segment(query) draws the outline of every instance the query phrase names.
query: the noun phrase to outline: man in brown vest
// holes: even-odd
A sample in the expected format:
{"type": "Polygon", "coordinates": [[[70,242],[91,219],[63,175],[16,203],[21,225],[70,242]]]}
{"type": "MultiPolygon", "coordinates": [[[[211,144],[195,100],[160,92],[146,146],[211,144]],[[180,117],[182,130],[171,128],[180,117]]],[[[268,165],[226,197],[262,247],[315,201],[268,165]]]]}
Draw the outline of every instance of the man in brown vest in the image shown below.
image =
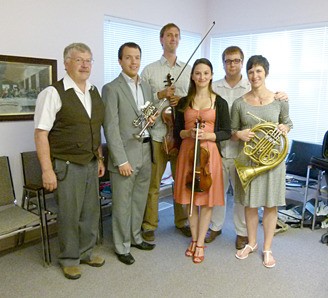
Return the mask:
{"type": "Polygon", "coordinates": [[[66,278],[77,279],[81,276],[80,263],[95,267],[99,267],[106,263],[104,259],[98,256],[93,256],[92,251],[95,245],[98,232],[99,213],[100,213],[98,193],[98,178],[104,174],[105,169],[101,149],[101,138],[100,129],[103,123],[104,115],[103,103],[96,87],[89,82],[93,59],[91,51],[87,45],[80,43],[74,43],[64,48],[64,63],[67,73],[64,78],[41,92],[37,100],[35,114],[35,143],[42,170],[43,186],[50,191],[54,191],[58,205],[58,236],[60,251],[58,259],[66,278]]]}

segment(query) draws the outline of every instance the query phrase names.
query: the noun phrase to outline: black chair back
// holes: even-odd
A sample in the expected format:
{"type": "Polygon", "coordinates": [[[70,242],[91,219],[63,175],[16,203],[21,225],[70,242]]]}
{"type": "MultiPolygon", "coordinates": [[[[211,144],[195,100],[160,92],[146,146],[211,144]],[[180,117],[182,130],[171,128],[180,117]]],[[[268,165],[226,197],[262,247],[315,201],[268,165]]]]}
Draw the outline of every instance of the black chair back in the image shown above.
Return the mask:
{"type": "Polygon", "coordinates": [[[328,132],[327,130],[324,136],[322,147],[322,154],[323,158],[327,158],[328,160],[328,132]]]}
{"type": "MultiPolygon", "coordinates": [[[[312,156],[320,156],[322,153],[322,146],[323,145],[293,140],[288,157],[286,163],[286,173],[289,174],[304,177],[306,177],[307,173],[307,168],[310,162],[312,156]]],[[[319,171],[313,170],[310,174],[310,178],[316,179],[319,171]]]]}

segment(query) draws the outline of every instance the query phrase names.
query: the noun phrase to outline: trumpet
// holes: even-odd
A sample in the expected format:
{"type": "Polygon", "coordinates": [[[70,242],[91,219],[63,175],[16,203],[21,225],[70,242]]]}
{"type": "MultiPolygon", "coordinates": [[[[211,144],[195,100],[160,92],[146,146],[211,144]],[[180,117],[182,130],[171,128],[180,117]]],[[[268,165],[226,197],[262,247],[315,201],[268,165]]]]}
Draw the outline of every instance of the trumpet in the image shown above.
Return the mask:
{"type": "Polygon", "coordinates": [[[158,115],[160,109],[166,100],[165,98],[161,103],[158,108],[154,107],[156,106],[154,105],[148,101],[145,104],[141,109],[142,113],[134,120],[133,121],[133,125],[136,127],[140,126],[141,124],[147,120],[146,124],[144,126],[139,133],[140,134],[133,134],[133,135],[136,139],[140,140],[144,133],[151,123],[152,122],[148,120],[149,117],[158,115]]]}
{"type": "Polygon", "coordinates": [[[134,120],[133,121],[133,125],[136,127],[140,126],[142,123],[143,122],[147,119],[152,115],[153,115],[156,108],[154,105],[153,105],[148,101],[147,101],[144,106],[141,107],[141,110],[142,114],[141,114],[134,120]]]}

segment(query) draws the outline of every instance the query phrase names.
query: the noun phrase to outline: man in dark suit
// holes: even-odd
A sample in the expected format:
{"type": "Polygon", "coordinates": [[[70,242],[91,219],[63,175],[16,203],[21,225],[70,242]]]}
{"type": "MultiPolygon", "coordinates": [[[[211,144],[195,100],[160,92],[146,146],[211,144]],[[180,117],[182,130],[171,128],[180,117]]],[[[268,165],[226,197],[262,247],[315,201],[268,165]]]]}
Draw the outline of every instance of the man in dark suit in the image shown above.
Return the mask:
{"type": "MultiPolygon", "coordinates": [[[[139,140],[134,135],[140,134],[141,128],[133,126],[133,122],[141,113],[141,109],[148,100],[152,101],[152,95],[150,87],[147,83],[141,81],[138,72],[140,67],[141,53],[140,47],[134,43],[125,43],[119,48],[118,55],[119,63],[122,68],[121,74],[114,80],[103,87],[102,96],[105,107],[105,114],[104,129],[109,151],[108,167],[112,184],[113,198],[112,221],[114,248],[119,260],[128,265],[133,264],[135,260],[130,253],[130,246],[143,250],[152,250],[156,245],[142,241],[141,228],[147,197],[150,180],[151,168],[151,139],[147,129],[139,140]]],[[[154,122],[155,118],[151,116],[147,121],[154,122]]]]}

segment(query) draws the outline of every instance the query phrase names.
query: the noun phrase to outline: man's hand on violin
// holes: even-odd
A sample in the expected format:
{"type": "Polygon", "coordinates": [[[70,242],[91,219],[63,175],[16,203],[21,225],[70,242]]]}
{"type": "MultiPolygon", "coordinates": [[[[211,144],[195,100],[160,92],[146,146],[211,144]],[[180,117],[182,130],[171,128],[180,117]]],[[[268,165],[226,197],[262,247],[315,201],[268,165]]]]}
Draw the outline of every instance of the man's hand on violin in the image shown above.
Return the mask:
{"type": "Polygon", "coordinates": [[[175,95],[169,98],[169,100],[170,106],[174,107],[177,106],[178,103],[181,97],[179,96],[175,96],[175,95]]]}
{"type": "Polygon", "coordinates": [[[172,85],[158,92],[157,97],[158,95],[158,99],[162,99],[167,98],[169,101],[170,99],[170,98],[174,96],[175,91],[175,87],[176,86],[172,85]]]}

